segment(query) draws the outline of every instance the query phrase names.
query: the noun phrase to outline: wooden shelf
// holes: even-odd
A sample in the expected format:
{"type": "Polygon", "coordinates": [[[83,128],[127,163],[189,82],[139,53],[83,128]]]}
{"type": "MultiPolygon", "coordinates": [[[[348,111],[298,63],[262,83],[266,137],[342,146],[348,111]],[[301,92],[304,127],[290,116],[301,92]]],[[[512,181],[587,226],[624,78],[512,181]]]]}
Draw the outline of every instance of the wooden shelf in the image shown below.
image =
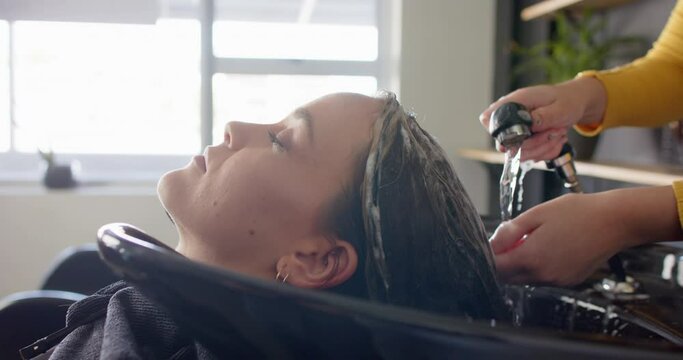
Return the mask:
{"type": "MultiPolygon", "coordinates": [[[[674,181],[683,179],[683,170],[664,166],[642,166],[576,161],[575,163],[578,175],[586,176],[635,184],[656,186],[663,185],[669,185],[674,181]]],[[[490,164],[503,164],[504,160],[504,154],[491,150],[463,149],[457,152],[462,157],[490,164]]],[[[534,164],[534,169],[541,169],[545,170],[547,166],[542,162],[538,162],[534,164]]]]}
{"type": "Polygon", "coordinates": [[[616,6],[633,1],[631,0],[544,0],[527,7],[522,10],[521,15],[522,20],[527,21],[552,15],[555,12],[561,10],[577,10],[585,8],[602,9],[616,6]]]}

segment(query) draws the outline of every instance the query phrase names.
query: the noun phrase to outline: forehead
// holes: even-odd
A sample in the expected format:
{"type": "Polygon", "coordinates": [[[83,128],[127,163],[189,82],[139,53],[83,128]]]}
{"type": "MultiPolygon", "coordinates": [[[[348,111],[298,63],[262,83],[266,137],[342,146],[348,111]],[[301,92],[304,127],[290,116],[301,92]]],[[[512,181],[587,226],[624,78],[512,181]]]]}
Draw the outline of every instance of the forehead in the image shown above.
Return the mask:
{"type": "Polygon", "coordinates": [[[325,96],[309,103],[304,106],[319,127],[328,127],[332,125],[342,125],[349,130],[360,130],[372,125],[379,116],[383,108],[384,100],[359,94],[349,93],[338,93],[325,96]]]}
{"type": "Polygon", "coordinates": [[[329,180],[330,184],[337,190],[341,179],[347,179],[362,153],[370,144],[373,134],[374,125],[381,115],[384,108],[385,100],[356,94],[332,94],[316,100],[303,106],[310,113],[314,135],[311,151],[307,151],[303,158],[310,160],[305,162],[313,165],[312,171],[329,180]]]}

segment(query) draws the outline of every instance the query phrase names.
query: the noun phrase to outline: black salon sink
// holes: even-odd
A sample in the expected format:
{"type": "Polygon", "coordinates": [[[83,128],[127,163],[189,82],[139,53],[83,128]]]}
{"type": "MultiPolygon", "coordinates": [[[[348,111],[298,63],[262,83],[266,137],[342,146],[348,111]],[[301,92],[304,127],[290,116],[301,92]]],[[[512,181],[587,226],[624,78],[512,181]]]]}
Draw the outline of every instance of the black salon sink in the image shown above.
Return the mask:
{"type": "MultiPolygon", "coordinates": [[[[638,288],[631,294],[620,294],[608,290],[604,284],[612,284],[613,275],[606,266],[598,271],[582,284],[571,288],[521,286],[506,286],[505,291],[515,325],[525,328],[540,328],[553,333],[588,335],[598,341],[625,343],[638,343],[648,346],[683,347],[683,248],[675,244],[658,244],[629,249],[619,254],[627,274],[638,288]]],[[[481,216],[489,236],[494,232],[500,221],[497,216],[481,216]]]]}
{"type": "Polygon", "coordinates": [[[646,300],[635,300],[625,301],[609,299],[600,293],[588,287],[581,289],[570,289],[546,287],[510,286],[505,290],[513,312],[513,322],[516,326],[532,328],[541,328],[552,333],[577,334],[587,335],[597,341],[605,342],[637,344],[656,347],[675,348],[683,346],[683,330],[680,325],[680,295],[675,296],[659,297],[650,295],[646,300]],[[679,303],[671,308],[672,302],[679,303]]]}

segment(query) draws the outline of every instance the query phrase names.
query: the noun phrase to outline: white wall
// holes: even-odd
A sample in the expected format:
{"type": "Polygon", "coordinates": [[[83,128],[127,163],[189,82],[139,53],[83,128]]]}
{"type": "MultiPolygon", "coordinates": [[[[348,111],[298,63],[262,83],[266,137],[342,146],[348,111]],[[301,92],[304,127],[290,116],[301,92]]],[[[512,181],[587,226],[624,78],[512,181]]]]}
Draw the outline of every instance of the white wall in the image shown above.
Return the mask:
{"type": "Polygon", "coordinates": [[[454,0],[403,0],[402,19],[402,52],[400,69],[401,83],[400,95],[402,103],[416,112],[421,124],[436,137],[447,151],[459,176],[480,212],[487,212],[488,182],[484,168],[481,164],[458,158],[455,153],[461,148],[487,148],[490,138],[478,122],[478,115],[491,101],[493,90],[495,20],[495,0],[464,1],[454,0]]]}
{"type": "Polygon", "coordinates": [[[0,298],[13,292],[36,289],[57,254],[68,246],[95,242],[97,229],[102,225],[113,222],[125,222],[133,224],[172,246],[177,242],[177,237],[174,229],[156,198],[155,183],[142,186],[130,187],[102,187],[84,188],[72,191],[47,191],[38,185],[17,187],[0,186],[0,243],[2,247],[0,254],[0,298]]]}

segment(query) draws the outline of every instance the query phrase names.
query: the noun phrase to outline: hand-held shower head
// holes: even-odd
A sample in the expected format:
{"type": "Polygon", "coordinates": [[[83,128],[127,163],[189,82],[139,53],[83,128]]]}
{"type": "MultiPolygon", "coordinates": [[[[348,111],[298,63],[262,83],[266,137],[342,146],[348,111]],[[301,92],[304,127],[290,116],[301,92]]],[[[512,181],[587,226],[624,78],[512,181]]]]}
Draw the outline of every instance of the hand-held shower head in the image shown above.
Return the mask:
{"type": "Polygon", "coordinates": [[[496,142],[506,147],[515,146],[519,146],[526,139],[532,135],[531,128],[532,122],[531,117],[527,109],[522,104],[511,102],[503,104],[492,113],[489,124],[489,132],[496,142]]]}
{"type": "MultiPolygon", "coordinates": [[[[504,147],[521,146],[522,142],[532,135],[531,129],[532,121],[530,114],[524,106],[518,103],[511,102],[503,104],[492,113],[489,125],[489,132],[494,137],[498,144],[502,144],[504,147]]],[[[557,174],[563,181],[566,187],[573,192],[582,192],[578,179],[574,162],[574,152],[572,147],[569,143],[565,143],[559,155],[552,160],[546,162],[548,169],[555,169],[557,174]]]]}

